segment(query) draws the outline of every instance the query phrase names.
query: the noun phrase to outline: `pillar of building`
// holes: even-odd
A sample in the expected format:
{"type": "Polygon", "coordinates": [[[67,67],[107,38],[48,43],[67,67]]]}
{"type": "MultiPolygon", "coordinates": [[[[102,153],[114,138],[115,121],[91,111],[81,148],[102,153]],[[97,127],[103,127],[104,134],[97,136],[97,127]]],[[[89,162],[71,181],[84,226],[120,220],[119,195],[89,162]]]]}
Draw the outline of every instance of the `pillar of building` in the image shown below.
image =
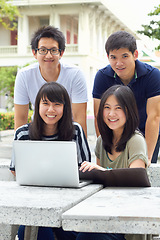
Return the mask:
{"type": "Polygon", "coordinates": [[[50,11],[50,15],[49,24],[60,29],[60,18],[59,14],[56,10],[56,6],[51,6],[50,11]]]}
{"type": "Polygon", "coordinates": [[[97,19],[97,35],[98,37],[97,42],[98,52],[98,56],[102,56],[103,55],[103,51],[104,47],[103,45],[102,30],[102,24],[103,16],[101,16],[101,12],[100,12],[97,19]]]}
{"type": "Polygon", "coordinates": [[[87,6],[87,5],[83,4],[85,5],[81,5],[81,9],[79,13],[79,17],[78,30],[78,50],[80,54],[88,54],[90,49],[90,39],[89,22],[89,10],[87,6]]]}
{"type": "Polygon", "coordinates": [[[103,46],[103,52],[102,56],[103,56],[105,60],[107,56],[107,54],[105,48],[105,44],[108,38],[107,23],[107,19],[109,19],[105,17],[103,20],[102,28],[102,32],[103,46]]]}
{"type": "Polygon", "coordinates": [[[23,17],[19,17],[18,20],[18,55],[26,55],[27,53],[27,48],[29,44],[29,24],[28,17],[27,15],[23,15],[23,17]]]}
{"type": "Polygon", "coordinates": [[[91,48],[90,51],[91,49],[91,54],[97,54],[97,40],[96,25],[96,14],[97,8],[95,8],[91,11],[90,16],[90,34],[91,32],[90,43],[91,48]]]}

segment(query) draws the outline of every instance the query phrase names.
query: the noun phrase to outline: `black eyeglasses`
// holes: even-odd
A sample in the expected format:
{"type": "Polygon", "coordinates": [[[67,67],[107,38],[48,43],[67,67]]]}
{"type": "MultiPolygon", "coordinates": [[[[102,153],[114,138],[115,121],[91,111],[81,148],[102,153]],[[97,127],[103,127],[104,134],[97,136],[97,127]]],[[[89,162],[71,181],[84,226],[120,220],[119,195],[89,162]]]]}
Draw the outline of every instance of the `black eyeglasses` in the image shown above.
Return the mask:
{"type": "Polygon", "coordinates": [[[44,55],[45,55],[49,52],[48,51],[52,54],[50,55],[59,55],[57,54],[61,53],[61,49],[53,48],[49,49],[45,48],[38,48],[34,49],[37,50],[39,54],[44,55]]]}

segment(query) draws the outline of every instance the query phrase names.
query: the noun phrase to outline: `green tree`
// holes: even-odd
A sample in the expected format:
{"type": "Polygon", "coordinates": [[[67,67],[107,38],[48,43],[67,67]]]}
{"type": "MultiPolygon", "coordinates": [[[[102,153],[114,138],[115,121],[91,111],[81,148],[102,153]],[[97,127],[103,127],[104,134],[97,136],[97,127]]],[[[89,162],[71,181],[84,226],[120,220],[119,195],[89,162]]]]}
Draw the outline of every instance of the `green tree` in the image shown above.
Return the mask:
{"type": "MultiPolygon", "coordinates": [[[[153,18],[150,22],[149,25],[142,25],[143,29],[143,30],[136,31],[139,32],[137,33],[143,34],[149,37],[150,38],[160,40],[160,5],[156,7],[154,7],[154,11],[151,12],[147,15],[150,16],[153,18]]],[[[160,44],[155,48],[159,50],[160,48],[160,44]]]]}
{"type": "Polygon", "coordinates": [[[0,70],[0,91],[2,94],[3,95],[8,94],[12,99],[14,95],[14,85],[17,72],[17,66],[13,66],[11,67],[1,67],[0,70]]]}
{"type": "Polygon", "coordinates": [[[30,62],[22,66],[16,66],[4,67],[0,67],[0,92],[2,95],[6,95],[7,93],[12,99],[14,95],[14,86],[17,73],[18,69],[20,69],[24,67],[28,66],[34,62],[36,61],[31,61],[33,62],[30,62]]]}
{"type": "Polygon", "coordinates": [[[7,108],[9,112],[13,107],[13,103],[14,89],[14,85],[17,72],[17,66],[13,66],[11,67],[1,67],[0,70],[0,95],[3,95],[7,97],[6,104],[7,102],[7,108]]]}
{"type": "Polygon", "coordinates": [[[0,0],[0,23],[7,29],[12,31],[13,30],[17,27],[17,17],[21,15],[20,14],[17,7],[12,5],[13,4],[9,3],[5,0],[0,0]]]}
{"type": "MultiPolygon", "coordinates": [[[[10,103],[10,105],[13,105],[14,89],[15,81],[18,69],[20,69],[24,67],[28,66],[33,63],[33,61],[28,63],[23,66],[16,66],[4,67],[0,67],[0,95],[8,96],[8,103],[10,103]]],[[[31,103],[30,105],[30,110],[31,108],[31,103]]]]}

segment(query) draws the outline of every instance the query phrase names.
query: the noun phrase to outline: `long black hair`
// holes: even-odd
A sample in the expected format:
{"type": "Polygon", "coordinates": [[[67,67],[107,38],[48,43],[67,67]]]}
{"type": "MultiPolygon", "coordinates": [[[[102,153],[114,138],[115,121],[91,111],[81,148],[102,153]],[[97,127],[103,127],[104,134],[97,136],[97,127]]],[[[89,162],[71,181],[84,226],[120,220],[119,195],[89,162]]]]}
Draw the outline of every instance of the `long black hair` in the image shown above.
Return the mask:
{"type": "Polygon", "coordinates": [[[58,121],[58,139],[56,140],[68,141],[72,140],[74,128],[72,120],[72,115],[71,104],[69,96],[65,88],[61,85],[55,82],[48,82],[50,83],[45,83],[40,89],[37,95],[35,102],[35,110],[33,122],[30,125],[29,129],[29,133],[31,140],[41,140],[43,135],[44,129],[44,122],[39,113],[39,107],[41,99],[45,100],[47,99],[52,102],[56,102],[61,103],[64,105],[62,118],[58,121]]]}
{"type": "Polygon", "coordinates": [[[138,112],[136,102],[134,95],[132,91],[128,86],[119,85],[115,85],[106,90],[102,96],[100,104],[98,113],[97,118],[98,127],[100,132],[105,150],[111,154],[111,149],[113,142],[113,132],[107,125],[104,121],[103,116],[104,107],[105,103],[109,96],[113,95],[115,96],[117,100],[119,105],[120,105],[124,112],[126,117],[126,121],[122,135],[116,146],[116,151],[119,152],[123,151],[125,149],[127,141],[131,138],[135,131],[138,127],[139,121],[138,112]]]}

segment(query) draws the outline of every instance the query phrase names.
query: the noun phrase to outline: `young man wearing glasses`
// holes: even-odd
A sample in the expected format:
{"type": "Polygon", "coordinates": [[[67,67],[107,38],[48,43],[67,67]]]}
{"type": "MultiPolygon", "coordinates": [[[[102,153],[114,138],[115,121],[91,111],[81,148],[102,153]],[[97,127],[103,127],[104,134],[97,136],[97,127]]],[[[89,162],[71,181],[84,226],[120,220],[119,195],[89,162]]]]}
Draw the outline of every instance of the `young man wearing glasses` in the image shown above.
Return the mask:
{"type": "Polygon", "coordinates": [[[51,26],[47,26],[39,29],[35,32],[31,41],[32,51],[34,56],[38,62],[28,66],[20,70],[17,74],[15,84],[14,95],[15,117],[15,129],[22,125],[26,124],[28,119],[29,101],[34,107],[35,100],[37,93],[40,88],[44,83],[49,82],[56,81],[61,84],[66,88],[69,95],[71,99],[72,105],[72,109],[73,117],[74,121],[78,122],[83,128],[86,135],[87,133],[86,120],[87,100],[87,90],[86,81],[84,76],[80,69],[75,66],[71,65],[65,64],[59,61],[62,57],[65,50],[65,38],[62,32],[58,29],[51,26]]]}

